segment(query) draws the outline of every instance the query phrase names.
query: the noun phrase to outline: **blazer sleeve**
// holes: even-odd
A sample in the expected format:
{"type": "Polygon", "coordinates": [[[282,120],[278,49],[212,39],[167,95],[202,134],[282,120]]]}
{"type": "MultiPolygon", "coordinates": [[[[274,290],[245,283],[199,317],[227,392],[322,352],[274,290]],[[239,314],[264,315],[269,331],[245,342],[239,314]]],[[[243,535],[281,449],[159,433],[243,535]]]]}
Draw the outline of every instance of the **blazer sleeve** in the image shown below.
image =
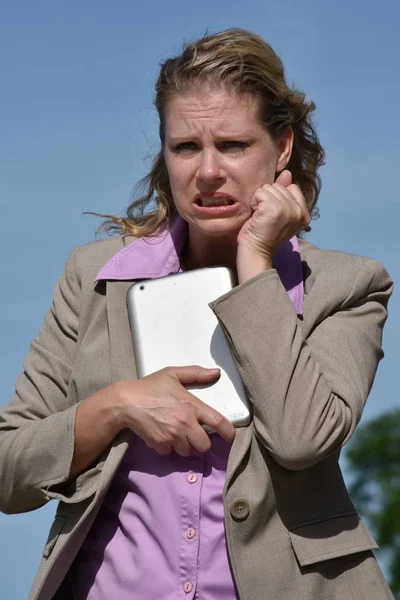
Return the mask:
{"type": "Polygon", "coordinates": [[[384,268],[376,261],[365,259],[348,288],[347,294],[336,298],[328,279],[323,293],[313,297],[311,289],[307,302],[311,310],[318,306],[313,325],[305,338],[298,317],[276,271],[270,270],[244,283],[211,304],[230,343],[237,366],[253,404],[255,434],[277,463],[286,469],[297,470],[309,467],[335,452],[350,438],[359,420],[374,379],[379,361],[383,355],[381,344],[383,326],[387,316],[386,306],[392,290],[392,283],[384,268]]]}
{"type": "Polygon", "coordinates": [[[17,380],[15,393],[8,405],[0,411],[0,510],[8,514],[28,511],[46,504],[50,487],[67,481],[74,450],[74,418],[77,405],[69,407],[67,389],[76,354],[81,290],[75,267],[75,252],[72,253],[54,290],[53,302],[38,335],[33,341],[24,363],[24,370],[17,380]]]}

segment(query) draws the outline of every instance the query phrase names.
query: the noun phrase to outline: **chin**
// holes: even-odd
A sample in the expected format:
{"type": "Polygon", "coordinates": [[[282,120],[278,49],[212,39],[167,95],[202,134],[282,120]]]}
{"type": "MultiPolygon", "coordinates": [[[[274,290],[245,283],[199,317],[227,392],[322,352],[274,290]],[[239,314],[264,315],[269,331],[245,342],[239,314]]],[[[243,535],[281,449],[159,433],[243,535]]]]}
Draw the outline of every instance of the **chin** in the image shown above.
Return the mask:
{"type": "Polygon", "coordinates": [[[189,224],[189,228],[193,228],[209,237],[222,237],[231,238],[237,236],[247,219],[238,222],[238,219],[219,218],[221,219],[210,219],[194,220],[189,224]]]}

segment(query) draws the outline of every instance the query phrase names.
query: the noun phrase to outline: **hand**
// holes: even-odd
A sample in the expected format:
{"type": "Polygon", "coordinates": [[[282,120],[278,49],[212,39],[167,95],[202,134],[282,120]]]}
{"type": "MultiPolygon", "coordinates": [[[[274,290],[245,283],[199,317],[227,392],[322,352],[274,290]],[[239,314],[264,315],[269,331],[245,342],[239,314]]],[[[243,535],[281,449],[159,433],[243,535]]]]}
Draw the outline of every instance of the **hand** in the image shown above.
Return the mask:
{"type": "Polygon", "coordinates": [[[147,445],[161,455],[169,454],[173,449],[182,457],[190,456],[192,448],[205,453],[211,446],[210,438],[200,424],[208,425],[227,442],[231,444],[235,436],[235,428],[224,416],[201,401],[185,389],[184,385],[197,383],[204,384],[215,382],[219,375],[219,369],[210,370],[198,366],[168,367],[136,381],[118,382],[119,405],[123,416],[123,427],[131,429],[144,440],[147,445]]]}
{"type": "Polygon", "coordinates": [[[298,186],[292,183],[292,176],[289,170],[284,170],[273,185],[267,184],[256,190],[251,202],[254,212],[252,216],[244,225],[238,235],[238,245],[237,264],[239,281],[245,280],[272,266],[272,258],[277,249],[285,242],[295,235],[311,221],[304,197],[298,186]]]}

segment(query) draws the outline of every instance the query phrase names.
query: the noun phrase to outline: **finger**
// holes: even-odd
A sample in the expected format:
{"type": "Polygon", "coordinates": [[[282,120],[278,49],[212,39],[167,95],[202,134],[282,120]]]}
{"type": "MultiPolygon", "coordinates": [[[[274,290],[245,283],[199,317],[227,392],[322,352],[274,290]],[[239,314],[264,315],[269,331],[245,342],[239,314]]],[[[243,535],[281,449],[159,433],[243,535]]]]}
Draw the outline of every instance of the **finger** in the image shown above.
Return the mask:
{"type": "MultiPolygon", "coordinates": [[[[180,423],[185,426],[185,439],[192,447],[201,452],[206,452],[210,447],[210,441],[206,433],[199,423],[197,412],[198,407],[204,408],[208,408],[208,406],[190,392],[184,391],[181,399],[180,404],[186,407],[186,409],[182,414],[178,413],[180,423]]],[[[174,448],[176,444],[180,445],[181,438],[174,441],[174,448]]]]}
{"type": "Polygon", "coordinates": [[[234,425],[225,417],[220,413],[209,407],[202,402],[203,407],[199,404],[195,406],[196,410],[196,415],[199,422],[209,426],[223,438],[227,443],[231,444],[235,438],[236,432],[234,425]]]}
{"type": "Polygon", "coordinates": [[[173,443],[173,448],[177,454],[183,457],[188,457],[190,456],[192,451],[191,446],[187,438],[186,437],[181,439],[180,439],[173,443]]]}
{"type": "Polygon", "coordinates": [[[209,437],[203,428],[196,421],[196,426],[191,428],[188,432],[187,436],[188,440],[192,447],[199,451],[203,453],[209,450],[211,446],[211,442],[209,437]]]}
{"type": "Polygon", "coordinates": [[[295,211],[299,216],[304,214],[307,209],[305,201],[303,196],[300,190],[297,186],[293,184],[286,188],[279,184],[274,184],[271,192],[275,197],[280,198],[282,202],[285,202],[291,211],[295,211]]]}
{"type": "Polygon", "coordinates": [[[154,450],[158,455],[164,456],[170,454],[172,451],[172,445],[170,442],[156,443],[152,443],[145,440],[146,445],[150,448],[154,450]]]}
{"type": "Polygon", "coordinates": [[[284,186],[285,188],[292,184],[292,174],[289,170],[285,169],[279,175],[275,181],[275,183],[278,183],[284,186]]]}
{"type": "Polygon", "coordinates": [[[291,195],[288,189],[282,185],[278,183],[276,183],[272,186],[270,186],[269,190],[270,194],[277,198],[279,200],[287,204],[288,202],[290,205],[291,199],[291,195]]]}
{"type": "Polygon", "coordinates": [[[275,183],[271,189],[271,193],[275,193],[278,198],[278,193],[281,193],[281,198],[286,200],[292,206],[294,201],[294,206],[298,207],[303,215],[309,216],[309,215],[305,199],[300,189],[296,184],[292,184],[286,188],[279,183],[275,183]]]}
{"type": "Polygon", "coordinates": [[[297,202],[303,207],[307,209],[306,202],[304,196],[301,191],[298,185],[294,184],[291,184],[287,189],[297,202]]]}
{"type": "Polygon", "coordinates": [[[197,365],[191,365],[193,366],[175,367],[169,367],[166,369],[170,374],[173,377],[183,385],[187,385],[197,383],[211,383],[217,380],[220,375],[220,369],[217,368],[207,369],[197,365]]]}
{"type": "Polygon", "coordinates": [[[260,195],[260,190],[263,188],[260,188],[256,190],[256,191],[253,195],[250,202],[250,206],[253,211],[256,211],[258,205],[260,201],[259,199],[260,195]]]}
{"type": "MultiPolygon", "coordinates": [[[[283,211],[286,212],[291,210],[292,202],[293,202],[287,189],[280,185],[274,184],[273,186],[269,185],[262,188],[256,192],[256,198],[257,206],[262,204],[269,210],[275,207],[275,208],[279,213],[283,211]]],[[[296,202],[295,206],[298,206],[296,202]]]]}
{"type": "MultiPolygon", "coordinates": [[[[285,200],[285,193],[278,191],[278,188],[269,184],[267,184],[262,187],[256,190],[251,201],[251,206],[255,211],[259,205],[264,203],[267,204],[274,198],[281,200],[285,200]]],[[[286,190],[286,189],[281,186],[281,190],[286,190]]]]}
{"type": "Polygon", "coordinates": [[[274,194],[274,190],[279,189],[281,190],[282,194],[282,198],[285,198],[287,193],[286,188],[276,183],[274,184],[266,184],[256,190],[251,199],[251,208],[255,211],[260,203],[267,202],[271,199],[271,194],[279,199],[281,196],[278,194],[274,194]]]}
{"type": "Polygon", "coordinates": [[[300,189],[295,183],[289,186],[288,190],[292,195],[294,199],[300,207],[302,211],[304,219],[304,222],[308,224],[310,222],[311,218],[306,202],[305,198],[300,189]]]}

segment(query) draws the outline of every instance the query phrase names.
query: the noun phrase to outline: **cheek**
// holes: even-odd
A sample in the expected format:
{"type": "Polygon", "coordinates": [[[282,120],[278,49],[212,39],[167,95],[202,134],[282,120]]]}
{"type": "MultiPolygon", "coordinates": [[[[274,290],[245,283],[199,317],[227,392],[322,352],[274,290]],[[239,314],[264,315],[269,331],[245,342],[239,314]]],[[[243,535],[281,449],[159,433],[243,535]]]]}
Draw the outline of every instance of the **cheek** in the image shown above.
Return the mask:
{"type": "Polygon", "coordinates": [[[249,160],[242,164],[240,169],[237,170],[234,176],[238,185],[241,189],[242,194],[249,203],[256,190],[266,184],[270,184],[274,183],[275,177],[275,165],[268,163],[264,160],[249,160]]]}
{"type": "Polygon", "coordinates": [[[175,163],[171,164],[166,163],[169,179],[171,189],[173,193],[179,193],[179,191],[183,191],[187,188],[190,183],[190,170],[188,169],[188,165],[175,163]]]}
{"type": "Polygon", "coordinates": [[[266,168],[262,169],[261,168],[255,173],[255,177],[254,181],[256,185],[256,189],[260,188],[267,184],[271,185],[274,183],[275,179],[275,169],[270,169],[266,168]]]}
{"type": "Polygon", "coordinates": [[[266,184],[274,184],[276,174],[278,157],[276,148],[273,144],[265,143],[251,154],[246,162],[247,180],[252,180],[256,188],[257,189],[266,184]]]}

